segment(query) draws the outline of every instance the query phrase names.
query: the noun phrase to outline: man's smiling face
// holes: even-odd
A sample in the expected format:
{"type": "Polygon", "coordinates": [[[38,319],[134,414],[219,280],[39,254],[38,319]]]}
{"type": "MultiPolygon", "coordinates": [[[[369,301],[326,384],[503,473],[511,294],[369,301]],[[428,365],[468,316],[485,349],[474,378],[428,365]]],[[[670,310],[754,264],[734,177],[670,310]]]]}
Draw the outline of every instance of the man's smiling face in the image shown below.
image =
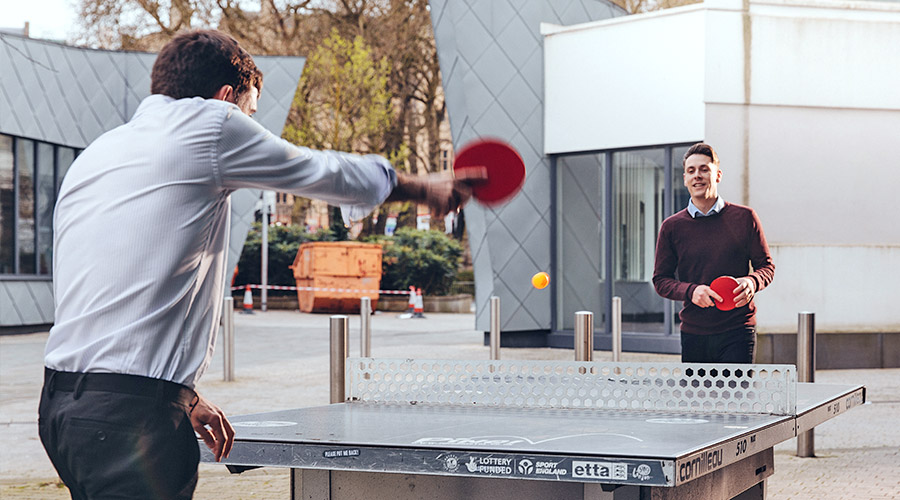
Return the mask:
{"type": "Polygon", "coordinates": [[[688,189],[692,199],[699,200],[715,200],[717,197],[717,186],[720,181],[722,176],[722,172],[709,156],[698,154],[693,154],[686,159],[684,163],[684,170],[683,174],[685,187],[688,189]]]}

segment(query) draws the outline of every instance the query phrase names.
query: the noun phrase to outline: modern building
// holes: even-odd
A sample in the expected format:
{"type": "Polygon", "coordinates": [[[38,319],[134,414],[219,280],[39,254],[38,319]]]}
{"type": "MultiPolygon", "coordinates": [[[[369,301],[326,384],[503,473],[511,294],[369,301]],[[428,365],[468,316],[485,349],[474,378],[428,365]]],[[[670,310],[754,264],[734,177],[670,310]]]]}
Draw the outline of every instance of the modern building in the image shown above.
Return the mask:
{"type": "Polygon", "coordinates": [[[656,236],[662,219],[687,205],[681,174],[681,157],[690,144],[707,140],[719,150],[725,175],[720,191],[726,200],[753,206],[760,215],[777,269],[774,284],[757,297],[762,360],[793,351],[792,337],[800,310],[817,313],[817,330],[833,342],[819,351],[819,358],[856,351],[865,366],[900,366],[900,314],[885,283],[900,282],[900,226],[889,201],[900,182],[900,92],[900,4],[889,2],[851,2],[820,0],[721,0],[628,17],[608,2],[585,0],[466,1],[432,0],[432,16],[456,149],[477,137],[494,136],[510,142],[524,158],[528,175],[522,193],[506,205],[493,208],[470,204],[466,215],[475,266],[477,329],[489,330],[489,297],[500,296],[504,345],[571,346],[575,310],[595,312],[595,346],[609,349],[612,297],[622,297],[624,350],[680,352],[676,304],[658,297],[651,284],[656,236]],[[551,287],[540,291],[530,286],[529,277],[542,270],[551,272],[551,287]]]}
{"type": "MultiPolygon", "coordinates": [[[[58,188],[69,166],[80,151],[102,133],[127,121],[150,90],[150,72],[156,54],[85,49],[0,32],[0,327],[6,331],[39,329],[53,323],[54,307],[52,292],[52,212],[58,188]]],[[[273,133],[280,135],[304,64],[304,58],[256,56],[255,60],[264,74],[264,89],[254,118],[273,133]]],[[[230,268],[236,265],[260,193],[241,189],[232,196],[232,237],[229,255],[230,268]]]]}

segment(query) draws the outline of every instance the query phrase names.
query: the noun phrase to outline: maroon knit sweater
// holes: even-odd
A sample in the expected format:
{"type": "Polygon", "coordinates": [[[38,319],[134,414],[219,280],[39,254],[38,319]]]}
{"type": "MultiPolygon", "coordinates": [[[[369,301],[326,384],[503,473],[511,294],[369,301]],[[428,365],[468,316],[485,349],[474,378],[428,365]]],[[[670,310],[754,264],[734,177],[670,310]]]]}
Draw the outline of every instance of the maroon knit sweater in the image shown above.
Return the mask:
{"type": "Polygon", "coordinates": [[[726,202],[724,207],[718,214],[707,217],[692,218],[685,208],[665,220],[661,227],[657,244],[653,282],[657,293],[665,298],[683,301],[684,307],[680,313],[682,331],[692,334],[716,334],[756,324],[754,301],[743,307],[724,312],[714,307],[702,308],[692,303],[691,296],[699,284],[709,285],[715,278],[726,275],[737,278],[747,276],[755,280],[757,293],[769,285],[774,277],[774,266],[759,218],[752,208],[726,202]]]}

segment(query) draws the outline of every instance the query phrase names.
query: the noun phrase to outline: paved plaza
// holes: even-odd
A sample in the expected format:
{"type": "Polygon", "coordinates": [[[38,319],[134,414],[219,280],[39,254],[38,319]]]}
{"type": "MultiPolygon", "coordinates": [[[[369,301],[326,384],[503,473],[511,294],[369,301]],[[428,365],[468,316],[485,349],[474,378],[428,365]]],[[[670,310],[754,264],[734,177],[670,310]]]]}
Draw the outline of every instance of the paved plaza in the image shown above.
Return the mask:
{"type": "MultiPolygon", "coordinates": [[[[842,384],[866,384],[869,402],[815,428],[816,458],[795,458],[796,440],[785,442],[775,448],[775,474],[768,481],[769,500],[807,499],[900,499],[900,369],[875,370],[830,370],[816,372],[816,382],[842,384]]],[[[236,314],[236,382],[224,382],[221,348],[217,348],[214,360],[197,389],[230,415],[244,414],[328,404],[329,400],[328,373],[328,316],[285,311],[271,311],[252,315],[236,314]]],[[[38,440],[36,416],[43,367],[42,358],[46,333],[0,336],[0,499],[69,499],[38,440]]],[[[372,356],[379,357],[471,359],[489,359],[489,348],[483,345],[483,332],[475,331],[473,314],[428,314],[426,319],[399,319],[395,313],[379,313],[372,317],[372,356]]],[[[289,499],[289,475],[286,470],[266,468],[231,476],[223,466],[202,464],[196,499],[289,499]]],[[[502,349],[502,359],[574,359],[572,349],[502,349]]],[[[678,356],[630,353],[623,353],[623,361],[678,361],[678,356]]],[[[351,316],[350,355],[359,355],[359,317],[351,316]]],[[[596,351],[595,361],[610,360],[609,352],[596,351]]]]}

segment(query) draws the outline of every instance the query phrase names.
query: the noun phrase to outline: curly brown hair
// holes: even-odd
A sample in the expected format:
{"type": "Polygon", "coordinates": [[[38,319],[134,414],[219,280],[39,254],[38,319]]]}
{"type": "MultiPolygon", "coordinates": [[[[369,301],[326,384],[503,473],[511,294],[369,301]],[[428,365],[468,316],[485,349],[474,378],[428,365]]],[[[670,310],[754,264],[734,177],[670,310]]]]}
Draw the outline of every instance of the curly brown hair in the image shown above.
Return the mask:
{"type": "Polygon", "coordinates": [[[196,30],[180,34],[167,43],[159,53],[154,63],[151,74],[151,93],[166,95],[177,99],[191,97],[211,98],[224,85],[232,85],[236,96],[240,96],[254,86],[261,92],[263,76],[250,55],[231,37],[216,30],[196,30]]]}

